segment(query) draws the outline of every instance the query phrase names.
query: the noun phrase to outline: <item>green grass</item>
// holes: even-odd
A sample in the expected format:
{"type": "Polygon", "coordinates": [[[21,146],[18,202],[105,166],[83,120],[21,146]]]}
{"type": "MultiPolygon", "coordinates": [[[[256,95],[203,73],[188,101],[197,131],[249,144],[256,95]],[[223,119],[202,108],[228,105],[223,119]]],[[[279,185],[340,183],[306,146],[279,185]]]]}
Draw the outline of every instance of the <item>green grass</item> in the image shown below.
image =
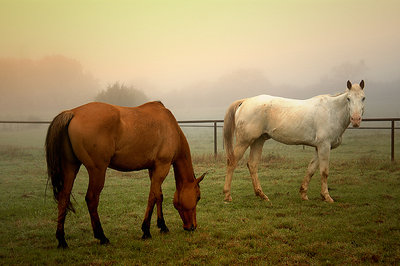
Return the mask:
{"type": "MultiPolygon", "coordinates": [[[[153,238],[145,241],[141,240],[141,225],[147,202],[150,182],[146,171],[125,173],[109,170],[100,201],[99,212],[106,236],[111,240],[110,245],[102,246],[93,238],[89,217],[84,198],[88,180],[86,171],[83,167],[77,178],[73,191],[77,213],[68,213],[65,228],[69,250],[57,250],[55,235],[57,212],[49,187],[46,194],[46,173],[43,146],[43,140],[46,127],[15,131],[0,131],[0,264],[210,264],[373,264],[400,264],[400,161],[390,163],[390,139],[387,132],[347,131],[343,145],[332,151],[329,184],[331,195],[336,202],[332,204],[324,203],[319,197],[320,183],[318,174],[312,179],[309,190],[309,202],[301,201],[298,191],[308,163],[314,151],[310,148],[299,146],[287,146],[270,141],[265,143],[263,160],[259,170],[260,181],[271,202],[265,202],[255,197],[244,159],[235,172],[232,185],[233,203],[224,204],[222,191],[225,175],[225,167],[222,151],[215,162],[212,153],[212,130],[185,130],[192,149],[195,172],[199,175],[206,171],[210,172],[201,185],[202,198],[198,205],[197,213],[198,227],[195,232],[187,232],[182,229],[182,222],[172,203],[175,186],[172,170],[163,185],[164,199],[164,216],[171,233],[159,234],[154,215],[151,230],[153,238]]],[[[400,154],[399,136],[397,132],[396,150],[400,154]]]]}

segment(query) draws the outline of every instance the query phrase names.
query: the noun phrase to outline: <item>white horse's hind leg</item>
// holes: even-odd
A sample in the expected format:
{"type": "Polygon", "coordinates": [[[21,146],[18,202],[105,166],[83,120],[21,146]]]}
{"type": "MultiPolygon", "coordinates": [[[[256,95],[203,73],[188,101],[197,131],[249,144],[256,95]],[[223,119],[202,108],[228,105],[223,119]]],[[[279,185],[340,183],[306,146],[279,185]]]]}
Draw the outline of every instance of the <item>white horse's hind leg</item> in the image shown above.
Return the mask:
{"type": "Polygon", "coordinates": [[[300,188],[300,194],[302,199],[304,200],[308,200],[308,198],[307,193],[309,184],[311,179],[319,165],[318,154],[317,149],[313,158],[310,162],[308,166],[307,172],[305,177],[300,188]]]}
{"type": "Polygon", "coordinates": [[[329,194],[327,182],[327,180],[329,173],[329,165],[330,149],[330,145],[324,145],[319,147],[318,148],[318,155],[320,168],[321,180],[321,195],[323,199],[327,202],[334,202],[334,201],[329,194]]]}
{"type": "Polygon", "coordinates": [[[225,180],[224,190],[223,191],[225,195],[224,201],[232,201],[232,198],[230,194],[231,189],[231,185],[233,173],[238,163],[242,157],[249,145],[250,144],[244,143],[236,143],[235,147],[234,148],[234,156],[233,160],[228,160],[227,168],[227,172],[225,180]]]}
{"type": "Polygon", "coordinates": [[[258,177],[258,164],[260,160],[262,152],[263,145],[265,141],[264,137],[260,137],[253,142],[250,147],[250,155],[249,160],[247,164],[252,180],[254,191],[256,196],[258,196],[263,199],[269,201],[268,197],[265,195],[260,184],[258,177]]]}

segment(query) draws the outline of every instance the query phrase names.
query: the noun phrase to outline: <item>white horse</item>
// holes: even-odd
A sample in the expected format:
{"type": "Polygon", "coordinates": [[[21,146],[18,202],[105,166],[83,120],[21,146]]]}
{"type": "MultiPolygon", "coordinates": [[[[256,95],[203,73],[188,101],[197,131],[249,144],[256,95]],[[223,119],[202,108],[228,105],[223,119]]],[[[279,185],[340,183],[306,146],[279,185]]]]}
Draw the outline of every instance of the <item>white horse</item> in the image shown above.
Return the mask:
{"type": "Polygon", "coordinates": [[[352,85],[350,81],[347,82],[347,90],[343,93],[334,96],[328,95],[321,95],[305,100],[290,99],[265,95],[261,95],[236,101],[230,105],[225,116],[224,125],[224,139],[227,156],[227,171],[224,188],[225,201],[231,201],[231,184],[233,172],[246,150],[250,145],[250,154],[247,166],[251,176],[255,194],[265,200],[269,200],[262,190],[258,177],[257,170],[264,142],[271,138],[281,143],[293,145],[306,145],[315,147],[316,152],[308,167],[307,173],[300,188],[300,195],[303,200],[308,200],[307,193],[310,180],[319,165],[321,177],[321,195],[326,202],[334,202],[328,191],[327,182],[329,167],[330,150],[339,146],[342,140],[342,135],[351,122],[354,127],[359,127],[364,109],[364,80],[359,83],[352,85]],[[235,132],[236,142],[233,148],[233,136],[235,132]]]}

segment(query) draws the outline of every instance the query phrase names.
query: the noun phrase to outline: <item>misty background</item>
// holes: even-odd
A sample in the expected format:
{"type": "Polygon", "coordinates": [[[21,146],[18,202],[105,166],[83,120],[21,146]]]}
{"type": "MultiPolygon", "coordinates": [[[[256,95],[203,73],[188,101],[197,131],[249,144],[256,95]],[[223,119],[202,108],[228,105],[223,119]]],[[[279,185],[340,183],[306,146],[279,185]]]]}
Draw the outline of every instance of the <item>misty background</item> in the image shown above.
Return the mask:
{"type": "Polygon", "coordinates": [[[228,106],[232,101],[261,94],[268,94],[292,98],[304,99],[321,94],[333,94],[345,91],[347,79],[355,83],[365,79],[366,109],[364,117],[400,117],[399,99],[400,69],[400,34],[398,34],[400,1],[371,1],[367,0],[331,1],[306,0],[302,1],[243,1],[208,1],[63,1],[27,0],[15,1],[3,0],[0,4],[0,119],[49,120],[61,111],[95,100],[106,93],[107,89],[117,84],[133,91],[144,100],[161,100],[174,114],[178,120],[191,119],[222,119],[228,106]]]}

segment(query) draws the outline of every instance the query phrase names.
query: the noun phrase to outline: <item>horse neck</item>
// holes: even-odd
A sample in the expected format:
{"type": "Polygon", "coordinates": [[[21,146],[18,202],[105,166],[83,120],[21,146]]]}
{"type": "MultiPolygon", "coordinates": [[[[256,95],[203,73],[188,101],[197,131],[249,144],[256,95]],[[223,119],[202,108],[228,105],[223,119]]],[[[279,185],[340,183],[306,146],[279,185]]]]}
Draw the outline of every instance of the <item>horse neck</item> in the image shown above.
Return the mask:
{"type": "Polygon", "coordinates": [[[336,96],[332,97],[332,108],[334,111],[332,114],[334,119],[333,120],[338,122],[338,129],[341,135],[349,125],[350,123],[350,115],[348,105],[347,96],[347,92],[346,92],[336,96]]]}
{"type": "Polygon", "coordinates": [[[192,162],[189,146],[185,137],[184,137],[182,131],[181,133],[181,143],[179,151],[173,163],[174,172],[176,185],[177,190],[181,190],[181,189],[184,184],[194,182],[195,180],[194,172],[192,162]]]}

